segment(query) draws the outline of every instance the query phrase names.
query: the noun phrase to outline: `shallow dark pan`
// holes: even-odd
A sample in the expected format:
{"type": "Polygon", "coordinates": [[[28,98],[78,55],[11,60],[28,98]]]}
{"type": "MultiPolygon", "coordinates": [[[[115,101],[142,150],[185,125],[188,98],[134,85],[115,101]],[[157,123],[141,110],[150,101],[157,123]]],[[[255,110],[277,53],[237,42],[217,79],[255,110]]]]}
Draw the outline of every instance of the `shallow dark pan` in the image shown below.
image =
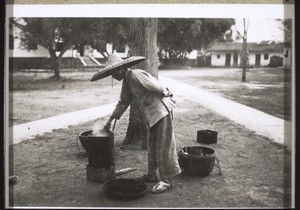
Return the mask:
{"type": "Polygon", "coordinates": [[[132,179],[122,178],[118,178],[120,179],[114,179],[106,181],[103,186],[103,190],[107,197],[114,199],[121,200],[131,200],[140,198],[144,196],[148,191],[147,185],[142,182],[132,179]]]}

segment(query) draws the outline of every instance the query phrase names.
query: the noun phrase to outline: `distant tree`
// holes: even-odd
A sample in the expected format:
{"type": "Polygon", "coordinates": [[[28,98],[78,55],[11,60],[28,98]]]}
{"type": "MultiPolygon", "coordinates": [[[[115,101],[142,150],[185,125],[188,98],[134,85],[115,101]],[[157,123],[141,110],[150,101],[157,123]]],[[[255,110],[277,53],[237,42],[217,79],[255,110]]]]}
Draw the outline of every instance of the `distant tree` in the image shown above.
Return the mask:
{"type": "Polygon", "coordinates": [[[65,52],[73,45],[83,44],[81,45],[89,44],[96,48],[103,56],[107,56],[106,47],[107,43],[113,42],[119,45],[125,41],[122,35],[123,34],[121,30],[117,19],[77,18],[22,18],[22,23],[19,19],[11,18],[10,23],[22,30],[20,34],[21,42],[21,46],[25,49],[30,49],[30,46],[33,42],[48,49],[51,60],[52,68],[54,71],[54,76],[51,78],[57,79],[61,79],[60,72],[60,65],[61,59],[65,52]]]}
{"type": "Polygon", "coordinates": [[[280,24],[279,28],[283,31],[284,35],[284,41],[287,42],[292,42],[293,33],[292,26],[292,19],[276,19],[276,21],[280,23],[280,24]]]}
{"type": "Polygon", "coordinates": [[[78,43],[82,41],[84,37],[90,33],[91,29],[91,24],[88,24],[88,20],[84,19],[57,18],[23,18],[21,22],[11,17],[10,22],[22,30],[20,34],[21,42],[21,46],[26,49],[30,49],[30,44],[33,42],[46,48],[49,52],[51,59],[52,68],[54,71],[54,76],[51,78],[57,79],[61,79],[60,72],[60,62],[63,55],[74,43],[78,43]],[[59,51],[57,49],[59,41],[61,41],[61,45],[59,51]],[[58,52],[58,54],[55,53],[58,52]]]}
{"type": "Polygon", "coordinates": [[[127,26],[129,26],[129,19],[127,18],[100,18],[102,19],[98,19],[94,20],[93,26],[94,32],[88,35],[86,39],[86,42],[82,43],[84,44],[88,44],[99,52],[105,57],[107,57],[109,53],[106,50],[106,44],[109,43],[113,44],[113,49],[116,49],[124,47],[128,43],[127,30],[127,26]]]}
{"type": "Polygon", "coordinates": [[[242,66],[242,82],[246,82],[246,77],[247,59],[248,59],[247,54],[247,34],[249,25],[249,21],[247,18],[247,24],[245,18],[243,18],[243,34],[241,34],[239,30],[236,27],[236,25],[234,25],[235,29],[236,29],[237,35],[240,39],[241,37],[243,41],[242,60],[241,58],[242,66]]]}
{"type": "Polygon", "coordinates": [[[160,49],[163,49],[169,54],[170,58],[174,58],[181,57],[185,56],[186,52],[189,52],[193,49],[199,49],[207,48],[211,44],[216,41],[228,41],[232,40],[231,35],[231,26],[236,23],[234,19],[218,19],[202,18],[198,19],[188,18],[173,19],[165,18],[159,18],[158,41],[158,45],[160,49]]]}

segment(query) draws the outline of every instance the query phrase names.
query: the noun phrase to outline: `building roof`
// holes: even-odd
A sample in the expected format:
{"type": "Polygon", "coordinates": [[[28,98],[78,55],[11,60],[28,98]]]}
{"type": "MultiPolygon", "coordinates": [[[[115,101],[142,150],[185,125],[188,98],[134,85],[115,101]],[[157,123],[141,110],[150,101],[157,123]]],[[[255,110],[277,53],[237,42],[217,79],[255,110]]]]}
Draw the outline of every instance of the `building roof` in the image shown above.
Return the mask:
{"type": "Polygon", "coordinates": [[[263,52],[267,51],[270,52],[274,52],[283,51],[283,43],[274,43],[270,44],[255,44],[250,47],[252,48],[249,48],[249,51],[262,52],[263,50],[263,52]]]}
{"type": "Polygon", "coordinates": [[[207,49],[207,51],[238,51],[242,50],[242,43],[233,42],[229,43],[225,42],[218,42],[214,44],[214,45],[207,49]]]}
{"type": "Polygon", "coordinates": [[[257,43],[258,44],[272,44],[276,42],[273,40],[264,40],[257,43]]]}
{"type": "MultiPolygon", "coordinates": [[[[276,43],[273,41],[261,41],[263,42],[256,43],[250,42],[252,43],[247,43],[247,46],[249,50],[249,52],[274,52],[283,51],[283,43],[276,43]]],[[[212,52],[217,51],[215,52],[220,52],[237,51],[241,51],[243,47],[243,43],[237,42],[225,43],[227,42],[217,42],[206,51],[212,52]]]]}

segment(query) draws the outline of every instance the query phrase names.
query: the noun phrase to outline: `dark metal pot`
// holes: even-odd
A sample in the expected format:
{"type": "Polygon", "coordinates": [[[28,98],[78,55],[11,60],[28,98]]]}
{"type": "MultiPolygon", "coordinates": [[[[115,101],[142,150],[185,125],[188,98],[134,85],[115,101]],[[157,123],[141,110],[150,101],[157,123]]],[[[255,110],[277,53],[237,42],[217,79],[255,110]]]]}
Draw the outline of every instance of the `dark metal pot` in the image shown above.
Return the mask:
{"type": "Polygon", "coordinates": [[[200,130],[198,131],[197,132],[197,142],[206,144],[210,144],[217,143],[217,138],[218,132],[211,130],[200,130]]]}
{"type": "Polygon", "coordinates": [[[100,168],[108,168],[112,165],[114,165],[114,133],[110,131],[102,131],[101,134],[96,136],[92,135],[92,130],[88,130],[88,131],[81,132],[79,135],[79,139],[83,147],[87,150],[88,154],[89,161],[89,165],[93,167],[100,168]]]}
{"type": "Polygon", "coordinates": [[[79,135],[79,139],[82,145],[86,150],[88,154],[89,163],[87,166],[87,179],[91,181],[103,182],[107,180],[115,177],[114,149],[114,133],[110,131],[101,131],[101,135],[92,135],[92,130],[88,130],[80,133],[79,135]]]}

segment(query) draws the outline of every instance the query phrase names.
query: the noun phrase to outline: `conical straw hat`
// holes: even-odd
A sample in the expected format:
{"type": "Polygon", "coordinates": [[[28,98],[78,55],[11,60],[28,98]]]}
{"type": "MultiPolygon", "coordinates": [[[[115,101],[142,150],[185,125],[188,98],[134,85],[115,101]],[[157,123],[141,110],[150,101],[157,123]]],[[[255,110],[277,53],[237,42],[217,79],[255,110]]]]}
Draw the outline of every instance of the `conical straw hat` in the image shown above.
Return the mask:
{"type": "Polygon", "coordinates": [[[107,66],[100,71],[93,75],[91,79],[90,80],[91,82],[104,78],[113,74],[113,70],[114,70],[120,67],[126,67],[128,68],[139,63],[144,60],[145,60],[145,57],[139,56],[133,56],[124,60],[116,55],[115,54],[111,54],[108,58],[106,65],[107,66]]]}

